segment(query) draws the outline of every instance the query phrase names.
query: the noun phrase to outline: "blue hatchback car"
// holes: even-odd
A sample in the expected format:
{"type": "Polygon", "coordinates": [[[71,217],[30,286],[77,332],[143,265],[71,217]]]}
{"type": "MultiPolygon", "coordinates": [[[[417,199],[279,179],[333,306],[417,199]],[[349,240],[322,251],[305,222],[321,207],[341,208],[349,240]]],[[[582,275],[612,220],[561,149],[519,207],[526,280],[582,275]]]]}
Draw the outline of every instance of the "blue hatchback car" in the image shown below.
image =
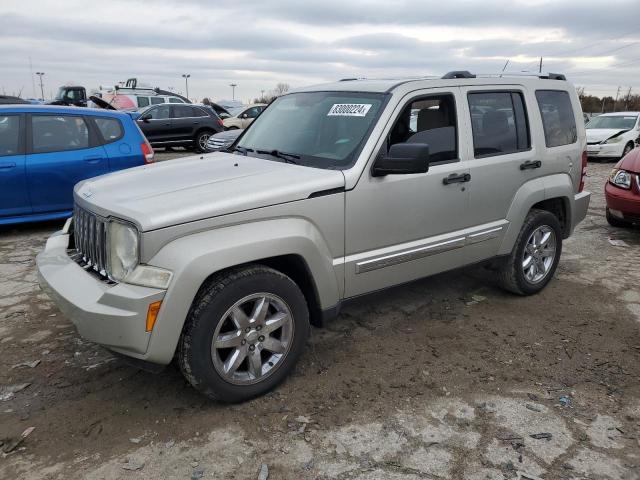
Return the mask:
{"type": "Polygon", "coordinates": [[[116,111],[71,107],[22,105],[0,106],[0,225],[65,218],[73,212],[73,187],[79,181],[107,173],[153,162],[154,151],[132,118],[127,114],[116,111]]]}

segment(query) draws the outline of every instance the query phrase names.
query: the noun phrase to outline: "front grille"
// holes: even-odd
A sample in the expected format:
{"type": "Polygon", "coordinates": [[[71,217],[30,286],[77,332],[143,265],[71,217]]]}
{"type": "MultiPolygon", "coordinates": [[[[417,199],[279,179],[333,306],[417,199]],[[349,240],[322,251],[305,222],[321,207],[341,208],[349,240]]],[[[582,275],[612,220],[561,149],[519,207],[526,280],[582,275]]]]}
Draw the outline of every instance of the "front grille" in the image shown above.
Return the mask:
{"type": "Polygon", "coordinates": [[[73,222],[73,230],[75,251],[70,252],[73,259],[87,270],[93,271],[102,277],[107,278],[107,220],[76,206],[74,209],[73,222]]]}

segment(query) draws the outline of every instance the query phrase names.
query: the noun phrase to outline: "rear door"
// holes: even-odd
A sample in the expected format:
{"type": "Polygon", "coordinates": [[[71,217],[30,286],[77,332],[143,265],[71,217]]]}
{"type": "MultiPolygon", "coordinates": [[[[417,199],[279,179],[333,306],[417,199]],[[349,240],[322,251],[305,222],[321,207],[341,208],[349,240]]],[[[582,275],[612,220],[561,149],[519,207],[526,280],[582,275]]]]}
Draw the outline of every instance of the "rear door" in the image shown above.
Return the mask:
{"type": "Polygon", "coordinates": [[[31,209],[26,182],[24,140],[24,115],[16,114],[0,114],[0,217],[18,216],[31,213],[31,209]]]}
{"type": "Polygon", "coordinates": [[[125,127],[122,119],[111,117],[92,116],[87,118],[90,123],[95,126],[97,136],[105,151],[108,157],[109,167],[110,171],[115,171],[144,164],[144,157],[141,150],[141,144],[144,140],[140,135],[137,128],[127,119],[124,119],[130,127],[129,132],[125,131],[125,127]]]}
{"type": "Polygon", "coordinates": [[[464,87],[463,92],[466,100],[463,104],[467,110],[465,114],[471,127],[467,132],[467,140],[472,146],[472,158],[468,163],[473,181],[469,184],[469,198],[470,212],[474,226],[485,226],[492,231],[482,238],[481,247],[475,250],[479,260],[496,254],[507,225],[507,214],[518,189],[526,182],[542,175],[544,165],[539,161],[540,151],[531,143],[531,138],[528,112],[535,108],[535,104],[522,87],[518,86],[501,88],[489,87],[464,87]]]}
{"type": "Polygon", "coordinates": [[[171,106],[172,113],[171,114],[173,125],[174,140],[187,140],[185,141],[193,140],[195,129],[199,126],[200,120],[195,115],[194,108],[188,105],[179,105],[175,104],[171,106]]]}
{"type": "Polygon", "coordinates": [[[72,210],[73,204],[73,186],[81,180],[108,173],[109,169],[106,152],[97,139],[94,130],[89,128],[87,121],[82,115],[60,114],[32,114],[27,116],[27,145],[26,168],[27,184],[33,212],[38,213],[72,210]]]}

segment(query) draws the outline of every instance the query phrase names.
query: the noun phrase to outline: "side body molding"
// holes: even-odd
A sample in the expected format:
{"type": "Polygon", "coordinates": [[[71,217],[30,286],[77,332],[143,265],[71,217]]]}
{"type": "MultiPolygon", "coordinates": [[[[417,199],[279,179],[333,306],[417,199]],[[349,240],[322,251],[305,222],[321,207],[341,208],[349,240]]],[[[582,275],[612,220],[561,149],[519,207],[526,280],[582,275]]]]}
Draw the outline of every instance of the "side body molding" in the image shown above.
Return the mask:
{"type": "Polygon", "coordinates": [[[202,283],[213,273],[233,266],[280,255],[298,255],[304,260],[313,278],[321,308],[328,309],[340,301],[340,283],[336,277],[331,253],[321,233],[312,223],[301,217],[271,219],[240,224],[214,229],[179,238],[167,244],[150,260],[148,264],[173,270],[174,276],[163,302],[158,319],[154,328],[145,360],[165,364],[171,361],[185,321],[193,300],[202,283]]]}

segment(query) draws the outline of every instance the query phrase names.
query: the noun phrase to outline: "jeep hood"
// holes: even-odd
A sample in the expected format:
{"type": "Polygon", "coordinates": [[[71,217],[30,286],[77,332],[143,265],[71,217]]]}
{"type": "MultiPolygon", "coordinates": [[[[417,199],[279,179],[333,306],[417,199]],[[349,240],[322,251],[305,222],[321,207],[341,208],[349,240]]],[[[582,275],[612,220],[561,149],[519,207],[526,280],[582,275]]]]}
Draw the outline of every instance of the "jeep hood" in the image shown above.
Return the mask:
{"type": "Polygon", "coordinates": [[[74,195],[76,204],[105,217],[113,216],[136,223],[142,231],[149,231],[169,226],[261,207],[305,199],[315,192],[344,187],[345,181],[341,171],[312,168],[252,157],[219,152],[206,155],[189,157],[134,168],[113,173],[87,180],[76,185],[74,195]]]}
{"type": "Polygon", "coordinates": [[[625,133],[629,129],[591,129],[587,128],[586,131],[587,142],[591,143],[596,142],[601,142],[619,134],[625,133]]]}

